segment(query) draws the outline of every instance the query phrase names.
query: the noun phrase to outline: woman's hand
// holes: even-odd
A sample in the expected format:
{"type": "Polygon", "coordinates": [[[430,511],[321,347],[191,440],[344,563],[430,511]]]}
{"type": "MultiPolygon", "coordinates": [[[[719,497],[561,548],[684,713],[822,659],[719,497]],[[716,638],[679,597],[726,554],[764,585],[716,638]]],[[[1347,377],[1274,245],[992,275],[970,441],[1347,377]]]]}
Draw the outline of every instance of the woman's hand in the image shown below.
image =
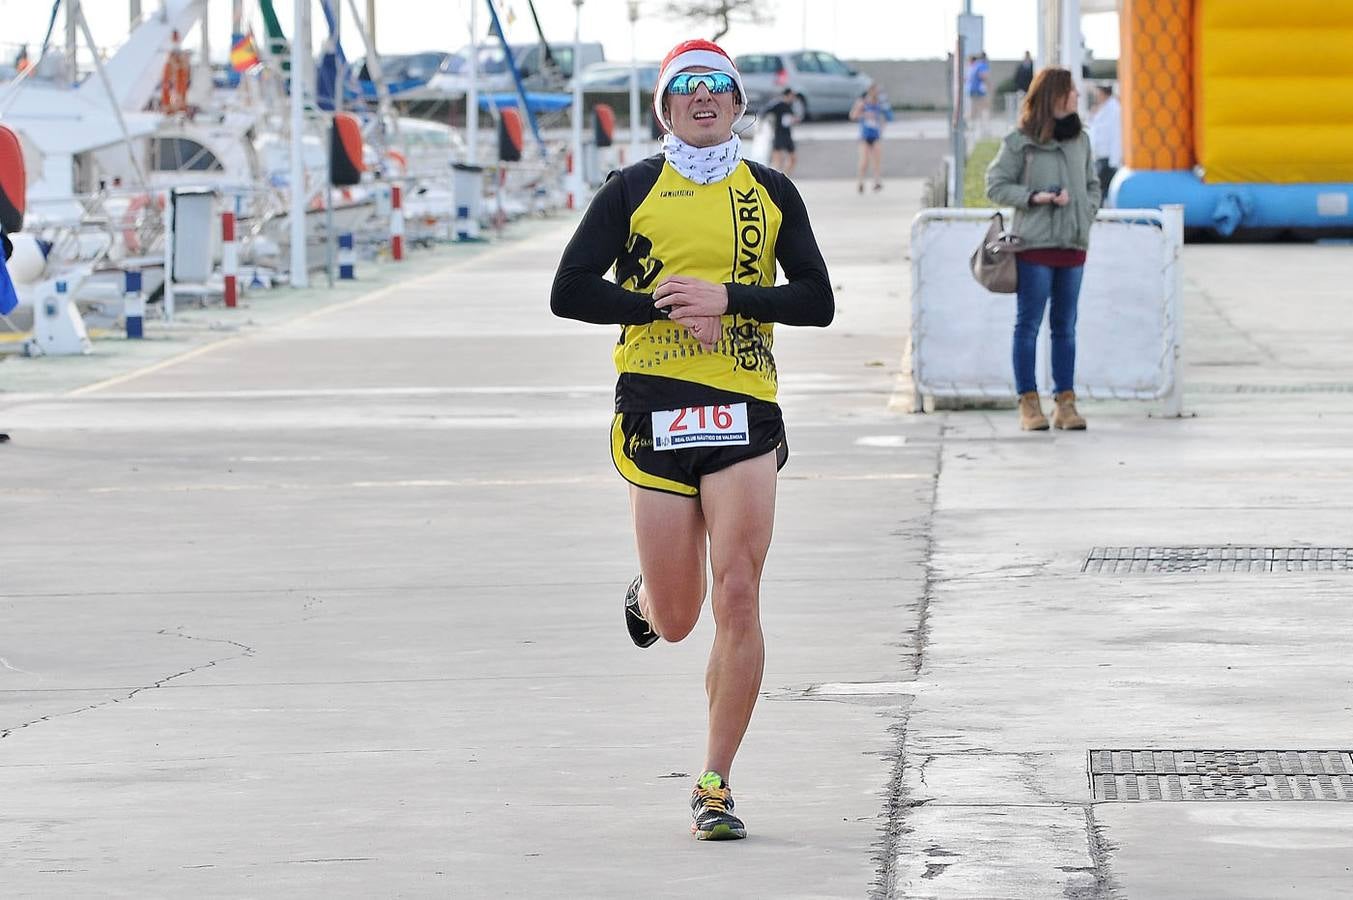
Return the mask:
{"type": "Polygon", "coordinates": [[[1056,194],[1049,194],[1052,203],[1060,207],[1064,207],[1070,203],[1070,196],[1068,190],[1064,188],[1056,194]]]}
{"type": "Polygon", "coordinates": [[[670,320],[689,325],[689,319],[721,316],[727,312],[728,304],[727,288],[722,284],[716,284],[687,276],[670,276],[659,284],[653,294],[655,307],[666,309],[670,320]]]}
{"type": "Polygon", "coordinates": [[[1050,204],[1063,207],[1067,205],[1070,201],[1070,196],[1068,190],[1064,188],[1055,193],[1048,191],[1042,191],[1036,192],[1030,197],[1030,205],[1045,205],[1050,204]]]}
{"type": "Polygon", "coordinates": [[[718,316],[699,316],[687,318],[683,323],[705,350],[713,350],[715,346],[722,337],[722,319],[718,316]]]}

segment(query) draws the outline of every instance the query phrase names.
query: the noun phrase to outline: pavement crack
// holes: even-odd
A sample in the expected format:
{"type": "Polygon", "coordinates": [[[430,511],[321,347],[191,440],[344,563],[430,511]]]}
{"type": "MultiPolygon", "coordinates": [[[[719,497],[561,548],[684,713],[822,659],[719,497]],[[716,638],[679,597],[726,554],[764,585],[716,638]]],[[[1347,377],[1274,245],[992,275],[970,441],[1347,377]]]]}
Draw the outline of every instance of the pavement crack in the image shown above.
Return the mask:
{"type": "Polygon", "coordinates": [[[1063,895],[1072,900],[1116,900],[1124,895],[1114,880],[1109,860],[1114,848],[1105,838],[1095,818],[1093,805],[1084,805],[1088,850],[1092,865],[1088,867],[1058,867],[1067,873],[1082,872],[1093,876],[1093,884],[1067,885],[1063,895]]]}
{"type": "MultiPolygon", "coordinates": [[[[896,889],[897,859],[902,837],[911,830],[906,822],[907,810],[925,804],[928,800],[913,801],[906,790],[907,742],[911,705],[902,710],[900,721],[890,728],[896,737],[896,746],[892,753],[892,771],[886,788],[882,818],[883,835],[876,843],[876,877],[870,893],[871,900],[891,900],[896,889]]],[[[929,511],[920,535],[924,542],[921,556],[924,574],[910,661],[913,678],[919,679],[923,669],[929,634],[929,610],[936,583],[934,556],[934,527],[940,479],[942,474],[945,445],[950,426],[946,423],[940,427],[934,447],[934,473],[931,480],[929,511]]],[[[936,877],[942,869],[927,877],[936,877]]]]}
{"type": "Polygon", "coordinates": [[[220,663],[253,656],[255,649],[234,640],[198,637],[184,633],[181,628],[176,630],[160,629],[156,634],[200,642],[227,644],[240,648],[241,652],[210,660],[206,662],[163,677],[150,684],[135,688],[126,694],[83,706],[75,709],[39,717],[12,727],[0,730],[0,741],[21,730],[58,719],[71,717],[93,710],[131,700],[140,693],[162,687],[170,682],[201,670],[213,667],[220,663]]]}
{"type": "Polygon", "coordinates": [[[1281,362],[1275,353],[1251,334],[1237,325],[1228,314],[1225,307],[1202,285],[1191,280],[1188,288],[1201,296],[1210,311],[1214,315],[1241,340],[1248,345],[1263,358],[1265,362],[1281,367],[1281,362]]]}

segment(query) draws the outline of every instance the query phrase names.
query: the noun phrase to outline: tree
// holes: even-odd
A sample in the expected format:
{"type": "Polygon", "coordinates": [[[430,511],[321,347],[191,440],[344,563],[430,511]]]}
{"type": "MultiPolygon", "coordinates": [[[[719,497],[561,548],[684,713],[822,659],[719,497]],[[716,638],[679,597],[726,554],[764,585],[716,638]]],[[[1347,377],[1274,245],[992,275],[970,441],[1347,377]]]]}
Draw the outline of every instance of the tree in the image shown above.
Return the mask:
{"type": "Polygon", "coordinates": [[[669,16],[699,23],[714,22],[718,29],[711,39],[717,43],[729,30],[735,22],[744,22],[748,24],[763,24],[769,21],[765,0],[667,0],[666,11],[669,16]]]}

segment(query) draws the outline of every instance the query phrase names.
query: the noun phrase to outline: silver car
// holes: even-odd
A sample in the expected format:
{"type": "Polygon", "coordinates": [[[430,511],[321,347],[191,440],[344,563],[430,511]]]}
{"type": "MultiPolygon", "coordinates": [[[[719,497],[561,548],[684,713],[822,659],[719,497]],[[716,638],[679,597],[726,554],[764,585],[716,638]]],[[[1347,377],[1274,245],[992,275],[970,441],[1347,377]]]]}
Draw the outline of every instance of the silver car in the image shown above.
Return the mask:
{"type": "Polygon", "coordinates": [[[748,93],[749,110],[759,111],[779,97],[786,86],[793,88],[805,119],[847,115],[856,99],[868,88],[872,79],[852,69],[832,54],[822,51],[803,50],[772,53],[743,54],[736,57],[735,62],[748,93]]]}
{"type": "MultiPolygon", "coordinates": [[[[631,64],[627,62],[602,62],[587,66],[583,71],[581,77],[584,92],[625,92],[629,90],[631,74],[631,64]]],[[[659,69],[658,62],[640,62],[636,65],[640,92],[651,94],[656,85],[659,69]]]]}

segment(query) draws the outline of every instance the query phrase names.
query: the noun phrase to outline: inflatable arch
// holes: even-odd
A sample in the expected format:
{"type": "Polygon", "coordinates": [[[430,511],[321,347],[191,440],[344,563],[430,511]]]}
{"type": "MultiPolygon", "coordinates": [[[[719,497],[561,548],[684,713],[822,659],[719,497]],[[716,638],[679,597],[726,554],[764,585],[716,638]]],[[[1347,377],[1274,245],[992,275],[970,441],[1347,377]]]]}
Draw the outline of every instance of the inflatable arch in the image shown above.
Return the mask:
{"type": "Polygon", "coordinates": [[[1110,188],[1110,203],[1122,207],[1154,207],[1169,203],[1184,204],[1186,227],[1209,229],[1224,236],[1242,229],[1303,228],[1353,230],[1353,4],[1307,0],[1122,0],[1120,11],[1121,47],[1119,73],[1124,112],[1124,166],[1110,188]]]}

